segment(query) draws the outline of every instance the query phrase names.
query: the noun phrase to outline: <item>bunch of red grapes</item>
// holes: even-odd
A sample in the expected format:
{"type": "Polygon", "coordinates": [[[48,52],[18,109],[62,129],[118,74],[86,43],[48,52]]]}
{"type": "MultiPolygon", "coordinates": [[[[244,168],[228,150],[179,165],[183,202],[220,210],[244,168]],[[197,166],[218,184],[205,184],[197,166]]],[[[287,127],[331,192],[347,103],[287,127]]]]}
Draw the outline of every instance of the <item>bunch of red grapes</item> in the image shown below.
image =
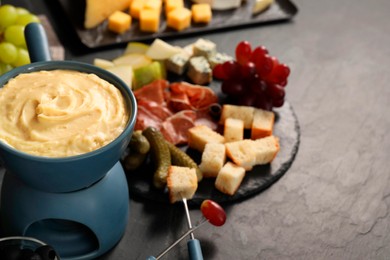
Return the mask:
{"type": "Polygon", "coordinates": [[[285,87],[287,84],[287,80],[290,73],[290,69],[286,64],[280,63],[276,57],[270,56],[268,50],[263,46],[259,46],[252,50],[250,43],[246,41],[242,41],[237,46],[235,52],[236,60],[228,61],[222,64],[215,66],[213,70],[213,76],[218,79],[222,80],[221,91],[229,97],[229,102],[236,105],[251,106],[267,110],[271,110],[275,107],[280,107],[284,105],[285,91],[285,87]]]}

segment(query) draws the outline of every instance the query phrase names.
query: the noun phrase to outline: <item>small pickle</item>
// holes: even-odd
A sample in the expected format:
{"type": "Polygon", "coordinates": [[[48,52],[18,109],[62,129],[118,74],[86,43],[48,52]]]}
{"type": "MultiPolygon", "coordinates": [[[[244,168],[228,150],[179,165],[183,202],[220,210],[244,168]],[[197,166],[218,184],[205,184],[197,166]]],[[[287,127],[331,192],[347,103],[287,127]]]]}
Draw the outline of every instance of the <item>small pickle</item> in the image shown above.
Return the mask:
{"type": "Polygon", "coordinates": [[[138,130],[132,134],[132,136],[129,145],[130,149],[136,153],[145,154],[146,154],[149,152],[150,148],[150,144],[146,137],[142,134],[142,131],[138,130]]]}
{"type": "Polygon", "coordinates": [[[123,162],[124,164],[124,168],[128,171],[133,171],[137,169],[142,165],[146,158],[147,154],[137,153],[133,153],[131,152],[125,157],[123,162]]]}
{"type": "Polygon", "coordinates": [[[142,134],[146,137],[150,144],[150,148],[151,158],[154,163],[156,168],[154,173],[153,180],[153,184],[157,189],[162,189],[166,186],[168,170],[171,164],[171,156],[168,147],[164,138],[160,131],[155,128],[151,127],[147,127],[147,128],[143,130],[142,134]]]}
{"type": "Polygon", "coordinates": [[[196,169],[197,178],[198,182],[202,181],[203,175],[201,171],[198,167],[198,166],[192,158],[179,148],[173,144],[167,141],[166,141],[171,157],[171,161],[172,165],[181,166],[192,168],[196,169]]]}

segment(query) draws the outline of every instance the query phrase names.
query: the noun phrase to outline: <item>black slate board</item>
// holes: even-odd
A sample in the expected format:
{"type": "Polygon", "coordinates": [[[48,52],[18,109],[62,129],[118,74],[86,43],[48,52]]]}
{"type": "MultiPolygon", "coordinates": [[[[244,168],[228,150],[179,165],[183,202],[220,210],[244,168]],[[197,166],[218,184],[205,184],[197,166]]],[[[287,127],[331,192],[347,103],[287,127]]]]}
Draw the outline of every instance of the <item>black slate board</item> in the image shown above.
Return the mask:
{"type": "MultiPolygon", "coordinates": [[[[232,29],[251,25],[268,24],[266,23],[285,21],[291,19],[298,11],[297,7],[289,0],[277,0],[265,11],[257,15],[252,15],[252,7],[255,0],[248,0],[244,2],[240,8],[222,11],[213,11],[213,19],[209,24],[203,25],[198,25],[194,24],[189,28],[180,32],[171,29],[166,26],[164,15],[162,15],[159,31],[156,33],[147,33],[139,31],[138,21],[134,19],[130,30],[122,35],[118,35],[107,30],[107,20],[94,29],[85,29],[83,25],[84,21],[85,7],[85,0],[58,0],[76,33],[83,44],[90,48],[94,48],[113,45],[133,41],[149,41],[156,38],[166,39],[188,35],[192,35],[220,30],[232,29]]],[[[192,1],[186,0],[186,6],[190,6],[192,1]]]]}
{"type": "MultiPolygon", "coordinates": [[[[274,135],[279,137],[280,145],[280,150],[276,157],[271,164],[259,166],[255,166],[252,170],[247,172],[245,177],[238,190],[234,196],[225,195],[217,190],[214,186],[215,179],[204,179],[200,182],[197,190],[193,198],[188,202],[193,205],[200,205],[204,199],[211,199],[219,203],[225,203],[239,201],[250,197],[259,193],[272,185],[285,174],[292,164],[298,151],[300,140],[300,129],[298,121],[291,105],[286,101],[282,107],[274,110],[276,117],[274,129],[274,135]]],[[[130,196],[136,196],[158,202],[168,203],[168,196],[167,191],[157,190],[152,186],[153,166],[150,162],[146,162],[143,167],[135,172],[127,173],[127,178],[130,192],[130,196]]],[[[184,149],[198,164],[200,161],[200,153],[185,147],[184,149]]]]}

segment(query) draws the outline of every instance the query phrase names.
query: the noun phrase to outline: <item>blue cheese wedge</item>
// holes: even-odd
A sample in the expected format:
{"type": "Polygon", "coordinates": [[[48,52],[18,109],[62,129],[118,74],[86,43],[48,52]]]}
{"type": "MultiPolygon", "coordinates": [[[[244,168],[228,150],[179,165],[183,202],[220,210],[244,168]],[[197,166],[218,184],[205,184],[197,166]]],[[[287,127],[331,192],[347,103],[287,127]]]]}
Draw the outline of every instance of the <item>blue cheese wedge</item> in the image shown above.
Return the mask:
{"type": "Polygon", "coordinates": [[[212,69],[218,64],[221,64],[227,61],[229,61],[233,60],[233,57],[228,55],[224,53],[216,53],[215,55],[208,58],[209,63],[212,69]]]}
{"type": "Polygon", "coordinates": [[[181,75],[184,73],[188,66],[188,62],[190,58],[190,55],[187,53],[183,51],[183,52],[172,55],[171,57],[166,60],[166,68],[167,70],[176,74],[181,75]]]}
{"type": "Polygon", "coordinates": [[[201,85],[207,84],[211,82],[212,78],[212,71],[208,62],[206,58],[202,56],[196,56],[191,58],[190,57],[187,75],[191,79],[193,83],[201,85]]]}
{"type": "Polygon", "coordinates": [[[204,39],[201,38],[196,41],[193,46],[193,55],[196,56],[203,56],[207,58],[214,56],[216,53],[216,44],[211,41],[204,39]]]}

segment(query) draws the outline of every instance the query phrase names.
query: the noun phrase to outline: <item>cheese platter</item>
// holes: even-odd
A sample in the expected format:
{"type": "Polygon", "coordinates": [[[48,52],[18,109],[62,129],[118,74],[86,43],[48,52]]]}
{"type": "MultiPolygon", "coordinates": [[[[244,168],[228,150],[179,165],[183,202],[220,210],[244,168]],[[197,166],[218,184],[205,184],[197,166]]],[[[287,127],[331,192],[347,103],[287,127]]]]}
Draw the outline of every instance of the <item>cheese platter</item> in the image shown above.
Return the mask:
{"type": "MultiPolygon", "coordinates": [[[[193,23],[186,29],[179,31],[173,29],[167,26],[165,15],[161,13],[161,20],[157,32],[143,32],[139,27],[139,23],[137,19],[133,19],[129,30],[121,34],[114,33],[108,29],[108,24],[107,19],[95,27],[90,29],[86,29],[84,24],[85,20],[86,1],[64,0],[58,0],[67,19],[73,29],[74,29],[82,44],[90,48],[95,48],[121,44],[131,41],[150,41],[156,38],[166,39],[179,37],[189,35],[208,33],[215,31],[237,29],[245,26],[262,25],[290,20],[297,14],[298,10],[294,3],[289,0],[274,0],[270,6],[258,14],[253,15],[253,10],[256,0],[251,0],[243,1],[239,7],[224,10],[218,9],[213,10],[212,15],[212,19],[209,23],[197,24],[193,23]]],[[[185,7],[190,8],[192,1],[185,0],[185,7]]]]}
{"type": "MultiPolygon", "coordinates": [[[[204,178],[198,185],[197,191],[189,202],[192,205],[200,205],[204,199],[211,199],[222,204],[235,202],[244,200],[262,192],[271,186],[281,178],[288,170],[292,164],[298,151],[300,140],[300,129],[298,119],[290,103],[286,102],[281,108],[275,109],[276,118],[275,123],[274,134],[279,137],[280,146],[280,150],[278,154],[271,164],[255,166],[253,169],[247,172],[238,190],[233,196],[227,195],[219,191],[215,187],[215,178],[204,178]]],[[[154,168],[153,164],[149,161],[144,164],[134,172],[127,173],[127,177],[130,194],[135,198],[141,198],[162,203],[169,203],[169,195],[167,190],[156,189],[152,184],[154,168]]],[[[191,156],[199,164],[201,160],[201,154],[197,151],[186,146],[182,146],[181,149],[191,156]]],[[[219,88],[219,83],[214,83],[210,86],[215,89],[219,88]]]]}

